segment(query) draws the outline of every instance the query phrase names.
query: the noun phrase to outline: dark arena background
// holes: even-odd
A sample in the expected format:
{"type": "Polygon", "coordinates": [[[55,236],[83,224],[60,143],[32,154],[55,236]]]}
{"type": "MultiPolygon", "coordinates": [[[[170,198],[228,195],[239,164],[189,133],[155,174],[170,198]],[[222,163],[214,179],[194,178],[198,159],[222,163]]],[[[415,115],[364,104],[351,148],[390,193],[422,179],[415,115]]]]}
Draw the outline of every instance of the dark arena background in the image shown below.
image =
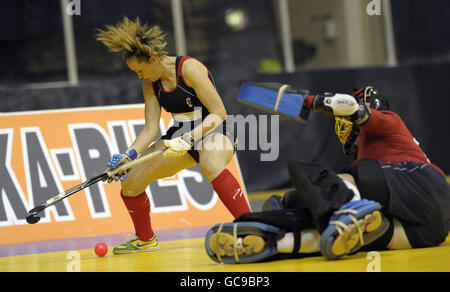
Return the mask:
{"type": "MultiPolygon", "coordinates": [[[[371,258],[371,253],[360,253],[342,261],[328,262],[321,256],[245,265],[218,265],[207,256],[204,247],[205,233],[216,223],[233,220],[205,182],[198,166],[170,180],[151,183],[153,223],[160,242],[160,250],[139,255],[97,257],[92,250],[96,243],[103,242],[111,248],[124,240],[124,234],[133,232],[133,226],[118,198],[120,187],[101,183],[52,207],[39,224],[29,226],[25,221],[26,211],[56,194],[82,182],[103,171],[110,156],[128,145],[143,127],[143,100],[141,81],[127,66],[120,54],[111,53],[95,38],[96,30],[117,23],[125,16],[160,27],[167,35],[169,56],[188,55],[200,60],[214,76],[215,85],[230,116],[256,117],[259,126],[264,112],[236,101],[242,82],[277,82],[317,94],[327,92],[351,94],[354,90],[371,85],[388,98],[392,110],[399,114],[431,162],[450,175],[450,94],[450,2],[442,0],[174,0],[1,0],[0,8],[0,271],[111,271],[232,272],[369,271],[379,255],[379,271],[450,271],[449,240],[440,247],[403,251],[384,251],[371,258]]],[[[267,131],[254,133],[250,125],[244,130],[245,136],[230,168],[238,175],[244,186],[253,211],[260,211],[264,200],[274,193],[282,194],[291,187],[287,165],[290,160],[324,164],[338,170],[352,162],[352,157],[344,155],[341,144],[334,132],[334,120],[311,112],[308,122],[303,124],[287,119],[268,119],[267,131]],[[275,160],[262,161],[261,156],[270,152],[278,154],[275,160]],[[263,147],[262,139],[271,146],[263,147]]],[[[171,117],[166,116],[161,122],[168,124],[171,117]]]]}

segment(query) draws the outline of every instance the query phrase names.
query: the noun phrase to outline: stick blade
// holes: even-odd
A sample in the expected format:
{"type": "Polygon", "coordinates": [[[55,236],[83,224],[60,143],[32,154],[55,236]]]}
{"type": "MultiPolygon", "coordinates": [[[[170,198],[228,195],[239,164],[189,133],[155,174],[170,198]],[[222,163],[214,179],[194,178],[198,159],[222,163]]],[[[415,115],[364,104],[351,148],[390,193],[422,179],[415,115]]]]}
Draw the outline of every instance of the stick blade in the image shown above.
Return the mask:
{"type": "Polygon", "coordinates": [[[30,215],[26,217],[26,220],[28,224],[35,224],[39,222],[40,221],[40,217],[34,215],[30,215]]]}
{"type": "Polygon", "coordinates": [[[30,224],[35,224],[39,222],[41,218],[35,215],[37,215],[37,214],[45,209],[45,206],[40,205],[32,209],[28,212],[28,216],[26,218],[27,223],[30,224]]]}

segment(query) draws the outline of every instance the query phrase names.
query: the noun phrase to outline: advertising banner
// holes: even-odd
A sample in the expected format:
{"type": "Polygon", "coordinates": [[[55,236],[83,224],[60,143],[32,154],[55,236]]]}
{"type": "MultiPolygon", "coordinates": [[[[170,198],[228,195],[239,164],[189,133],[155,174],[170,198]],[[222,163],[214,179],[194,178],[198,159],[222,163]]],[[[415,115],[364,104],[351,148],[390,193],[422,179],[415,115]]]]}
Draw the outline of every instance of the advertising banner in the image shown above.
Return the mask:
{"type": "MultiPolygon", "coordinates": [[[[108,183],[100,182],[45,210],[44,216],[37,225],[27,225],[25,218],[29,210],[61,192],[104,172],[106,168],[106,163],[114,153],[120,153],[127,149],[145,125],[143,103],[138,105],[114,106],[0,114],[0,244],[9,244],[23,242],[134,232],[132,222],[120,197],[121,186],[119,182],[108,183]]],[[[202,175],[198,165],[180,172],[174,176],[152,182],[146,190],[151,202],[152,224],[155,230],[183,228],[211,225],[234,220],[231,215],[218,198],[211,185],[202,175]]],[[[236,155],[227,167],[239,181],[245,192],[244,184],[237,160],[236,155]]],[[[163,111],[160,122],[160,135],[164,134],[172,122],[172,116],[163,111]]]]}

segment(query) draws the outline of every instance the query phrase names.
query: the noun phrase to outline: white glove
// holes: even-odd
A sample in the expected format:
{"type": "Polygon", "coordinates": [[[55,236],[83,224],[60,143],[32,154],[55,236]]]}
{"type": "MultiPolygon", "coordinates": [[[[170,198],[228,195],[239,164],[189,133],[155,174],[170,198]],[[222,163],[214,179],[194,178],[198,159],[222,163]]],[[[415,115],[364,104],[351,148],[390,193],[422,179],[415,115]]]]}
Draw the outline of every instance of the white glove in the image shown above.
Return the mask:
{"type": "Polygon", "coordinates": [[[325,104],[332,108],[334,116],[351,116],[358,110],[359,106],[358,102],[356,100],[353,96],[346,94],[335,94],[334,96],[327,98],[325,98],[325,104]]]}
{"type": "Polygon", "coordinates": [[[314,98],[313,105],[313,109],[314,111],[330,115],[331,114],[335,116],[351,116],[357,111],[359,106],[357,100],[353,96],[346,94],[330,94],[329,93],[322,95],[318,95],[314,98]]]}
{"type": "Polygon", "coordinates": [[[186,132],[183,136],[169,140],[164,140],[164,144],[166,148],[166,149],[163,153],[164,158],[165,157],[176,157],[185,155],[192,147],[194,143],[194,139],[188,134],[186,132]]]}

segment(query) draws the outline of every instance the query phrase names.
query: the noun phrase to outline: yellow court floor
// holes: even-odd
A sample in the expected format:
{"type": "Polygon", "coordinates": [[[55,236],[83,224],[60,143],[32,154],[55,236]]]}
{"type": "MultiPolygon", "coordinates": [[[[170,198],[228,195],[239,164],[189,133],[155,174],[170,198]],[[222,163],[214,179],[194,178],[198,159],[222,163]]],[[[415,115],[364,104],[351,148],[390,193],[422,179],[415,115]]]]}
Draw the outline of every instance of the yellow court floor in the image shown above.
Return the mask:
{"type": "Polygon", "coordinates": [[[412,272],[421,271],[425,272],[434,271],[450,271],[450,236],[442,246],[433,248],[397,251],[386,251],[375,253],[359,253],[355,255],[345,257],[337,261],[328,261],[323,257],[313,257],[252,264],[226,265],[215,263],[206,255],[203,238],[199,238],[160,242],[160,250],[136,254],[114,256],[110,250],[104,258],[97,257],[91,249],[5,257],[0,257],[0,272],[36,271],[43,272],[54,271],[61,272],[70,271],[93,272],[132,272],[136,271],[155,272],[314,272],[338,272],[345,271],[362,272],[371,271],[392,272],[405,271],[412,272]]]}

